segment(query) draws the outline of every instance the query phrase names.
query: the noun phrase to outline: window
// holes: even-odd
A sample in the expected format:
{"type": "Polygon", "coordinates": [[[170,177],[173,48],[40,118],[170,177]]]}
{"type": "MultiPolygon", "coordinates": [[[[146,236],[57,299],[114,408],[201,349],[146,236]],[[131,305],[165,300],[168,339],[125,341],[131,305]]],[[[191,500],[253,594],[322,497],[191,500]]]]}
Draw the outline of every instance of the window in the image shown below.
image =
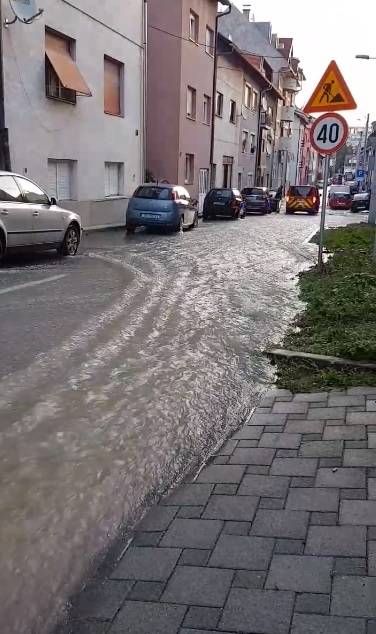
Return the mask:
{"type": "Polygon", "coordinates": [[[227,156],[223,156],[223,188],[231,188],[232,186],[233,163],[234,160],[233,157],[227,156]]]}
{"type": "Polygon", "coordinates": [[[26,179],[20,177],[16,177],[17,182],[22,190],[22,191],[27,203],[38,204],[49,204],[49,199],[47,195],[36,185],[30,181],[26,179]]]}
{"type": "Polygon", "coordinates": [[[254,90],[252,92],[252,109],[255,110],[257,109],[258,105],[258,92],[254,90]]]}
{"type": "Polygon", "coordinates": [[[46,95],[49,98],[70,103],[75,105],[77,94],[84,96],[92,96],[91,92],[80,72],[74,60],[75,44],[74,40],[66,36],[47,29],[45,32],[45,73],[46,95]]]}
{"type": "Polygon", "coordinates": [[[206,32],[205,49],[208,54],[212,56],[214,56],[215,49],[214,40],[214,32],[211,28],[207,26],[206,28],[206,32]]]}
{"type": "Polygon", "coordinates": [[[211,187],[215,187],[216,183],[216,182],[217,164],[212,164],[211,171],[211,183],[210,181],[211,187]]]}
{"type": "Polygon", "coordinates": [[[73,161],[63,160],[48,159],[48,170],[49,194],[59,200],[70,200],[73,198],[72,193],[72,169],[73,161]]]}
{"type": "Polygon", "coordinates": [[[245,83],[244,99],[244,103],[246,107],[250,109],[252,106],[252,95],[253,91],[250,85],[246,84],[245,83]]]}
{"type": "Polygon", "coordinates": [[[159,200],[172,200],[172,189],[168,187],[150,186],[140,186],[137,190],[134,195],[135,198],[139,198],[159,200]]]}
{"type": "Polygon", "coordinates": [[[190,11],[190,15],[189,34],[189,38],[196,43],[198,43],[199,35],[199,18],[197,14],[192,11],[190,11]]]}
{"type": "Polygon", "coordinates": [[[236,103],[234,100],[230,100],[230,122],[234,124],[236,124],[236,103]]]}
{"type": "Polygon", "coordinates": [[[262,139],[262,153],[266,152],[265,151],[265,141],[266,140],[262,139]]]}
{"type": "Polygon", "coordinates": [[[196,90],[188,85],[187,92],[187,117],[194,120],[196,119],[196,90]]]}
{"type": "Polygon", "coordinates": [[[123,111],[122,95],[123,75],[124,65],[120,62],[105,56],[104,59],[104,113],[115,116],[123,116],[123,111]]]}
{"type": "Polygon", "coordinates": [[[121,172],[123,164],[115,162],[105,162],[105,197],[117,196],[121,195],[121,172]]]}
{"type": "Polygon", "coordinates": [[[248,143],[249,135],[248,131],[244,130],[242,132],[242,153],[246,153],[248,150],[248,143]]]}
{"type": "Polygon", "coordinates": [[[256,140],[255,134],[252,133],[250,136],[250,148],[252,153],[252,150],[255,151],[255,146],[256,148],[255,142],[255,138],[256,140]]]}
{"type": "Polygon", "coordinates": [[[211,119],[211,99],[208,95],[204,95],[203,108],[203,123],[210,125],[211,119]]]}
{"type": "Polygon", "coordinates": [[[216,97],[216,116],[221,117],[223,116],[223,109],[224,97],[222,93],[218,91],[217,90],[216,97]]]}
{"type": "Polygon", "coordinates": [[[238,190],[241,190],[242,188],[242,172],[238,172],[238,190]]]}
{"type": "Polygon", "coordinates": [[[3,202],[22,202],[21,192],[16,182],[13,177],[9,176],[0,176],[0,200],[3,202]]]}
{"type": "Polygon", "coordinates": [[[194,155],[192,154],[186,154],[185,161],[185,184],[193,184],[194,180],[194,155]]]}

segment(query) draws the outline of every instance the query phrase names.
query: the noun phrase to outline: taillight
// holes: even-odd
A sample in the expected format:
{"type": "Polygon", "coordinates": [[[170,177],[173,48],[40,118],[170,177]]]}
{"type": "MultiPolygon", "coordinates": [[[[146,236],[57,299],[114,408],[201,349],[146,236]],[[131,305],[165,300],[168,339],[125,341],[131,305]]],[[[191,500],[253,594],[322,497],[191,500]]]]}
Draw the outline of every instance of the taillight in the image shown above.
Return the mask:
{"type": "Polygon", "coordinates": [[[171,193],[171,199],[172,201],[176,201],[178,199],[177,192],[172,190],[171,193]]]}
{"type": "Polygon", "coordinates": [[[317,197],[315,196],[313,196],[312,201],[314,205],[317,201],[317,197]]]}
{"type": "Polygon", "coordinates": [[[290,196],[286,196],[286,202],[288,203],[290,200],[290,196]]]}

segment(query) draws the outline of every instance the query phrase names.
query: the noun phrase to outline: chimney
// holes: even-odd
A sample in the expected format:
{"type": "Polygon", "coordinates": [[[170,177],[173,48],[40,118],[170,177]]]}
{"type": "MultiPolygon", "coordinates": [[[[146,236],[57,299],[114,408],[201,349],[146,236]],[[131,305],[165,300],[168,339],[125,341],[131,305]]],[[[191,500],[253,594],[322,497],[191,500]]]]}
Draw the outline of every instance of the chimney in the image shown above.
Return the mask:
{"type": "Polygon", "coordinates": [[[250,21],[250,19],[251,5],[247,4],[246,4],[244,5],[243,6],[243,15],[246,17],[247,21],[250,21]]]}

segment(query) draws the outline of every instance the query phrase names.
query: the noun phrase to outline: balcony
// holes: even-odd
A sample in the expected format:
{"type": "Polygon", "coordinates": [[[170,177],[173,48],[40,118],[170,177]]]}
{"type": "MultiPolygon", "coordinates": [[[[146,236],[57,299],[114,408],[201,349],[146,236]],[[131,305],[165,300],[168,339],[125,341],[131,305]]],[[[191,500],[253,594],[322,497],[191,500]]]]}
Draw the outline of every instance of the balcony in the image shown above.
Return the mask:
{"type": "Polygon", "coordinates": [[[283,89],[289,91],[294,92],[298,92],[300,91],[300,87],[299,82],[296,78],[290,77],[284,77],[283,84],[283,89]]]}
{"type": "Polygon", "coordinates": [[[281,113],[281,121],[290,122],[294,122],[295,111],[295,107],[293,106],[282,106],[281,113]]]}
{"type": "Polygon", "coordinates": [[[273,117],[269,114],[265,112],[261,112],[260,115],[260,127],[269,129],[273,127],[273,117]]]}

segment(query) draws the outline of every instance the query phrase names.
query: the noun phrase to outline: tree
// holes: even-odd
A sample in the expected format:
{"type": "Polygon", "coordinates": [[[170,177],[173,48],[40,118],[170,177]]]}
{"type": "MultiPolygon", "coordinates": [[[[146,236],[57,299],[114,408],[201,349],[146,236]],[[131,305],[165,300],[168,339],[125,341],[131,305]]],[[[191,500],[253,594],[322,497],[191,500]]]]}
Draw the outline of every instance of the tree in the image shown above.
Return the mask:
{"type": "Polygon", "coordinates": [[[349,145],[344,145],[336,154],[335,171],[336,173],[343,172],[347,156],[351,156],[352,154],[352,147],[349,145]]]}

